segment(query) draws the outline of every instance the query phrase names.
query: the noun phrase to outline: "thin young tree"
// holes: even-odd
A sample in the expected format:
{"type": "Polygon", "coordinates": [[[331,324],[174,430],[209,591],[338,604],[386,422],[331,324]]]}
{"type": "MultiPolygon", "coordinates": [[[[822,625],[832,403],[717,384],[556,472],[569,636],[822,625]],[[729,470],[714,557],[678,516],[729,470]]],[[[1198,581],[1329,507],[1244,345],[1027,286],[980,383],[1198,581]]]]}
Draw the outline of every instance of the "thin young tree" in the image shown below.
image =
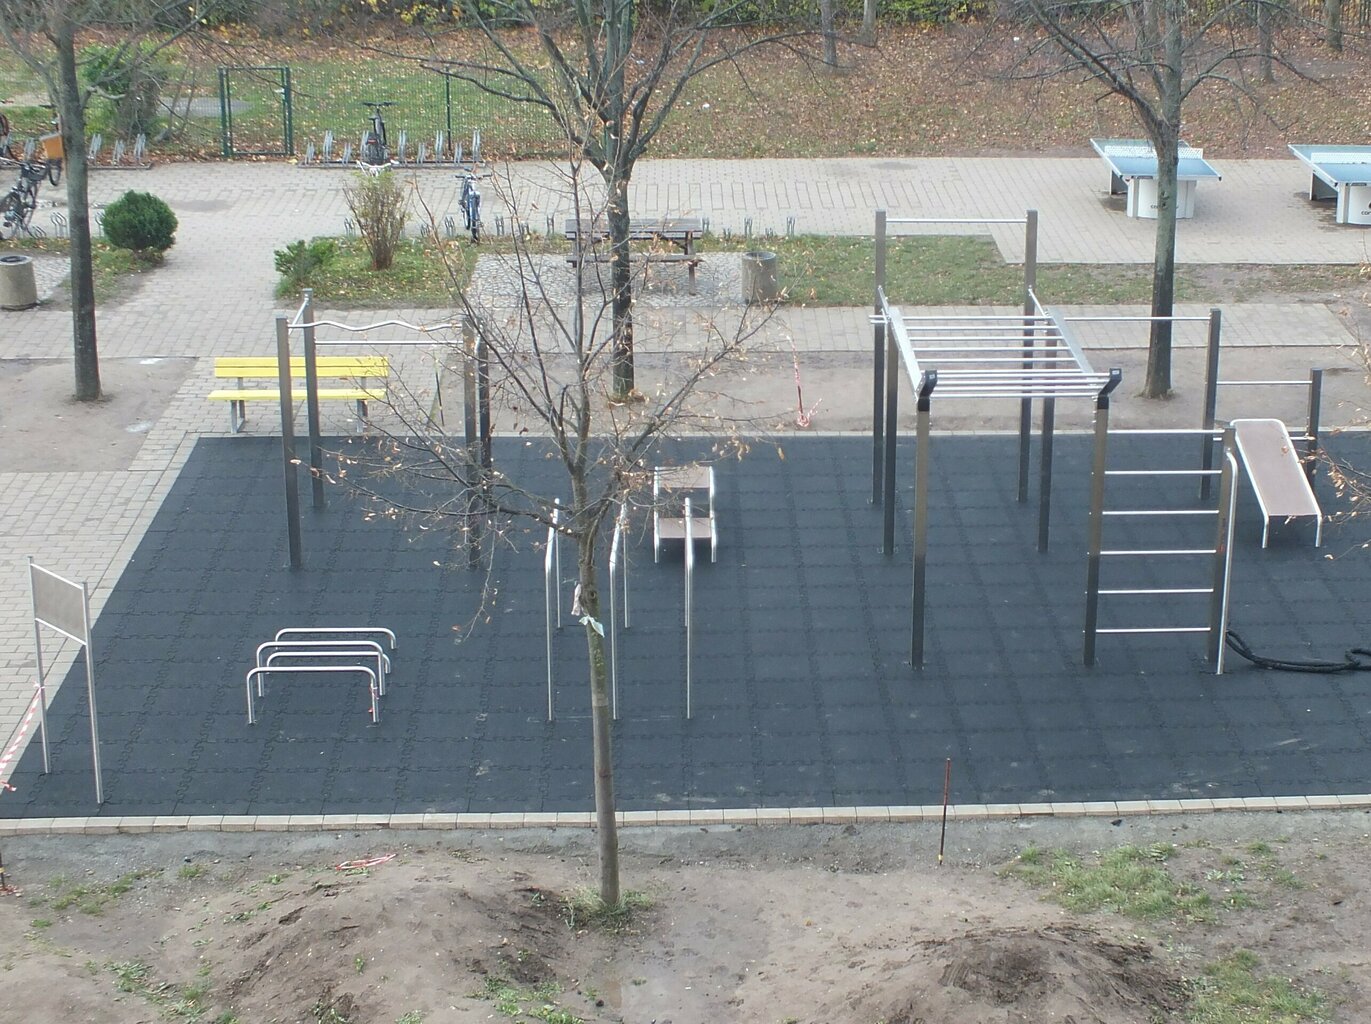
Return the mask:
{"type": "Polygon", "coordinates": [[[96,401],[101,397],[89,206],[86,114],[93,97],[107,94],[114,80],[82,74],[81,36],[97,32],[110,49],[104,66],[122,76],[155,58],[159,51],[198,26],[222,0],[208,0],[196,5],[196,17],[186,17],[186,4],[172,0],[3,0],[0,4],[0,40],[42,84],[59,119],[68,209],[72,300],[75,397],[81,401],[96,401]]]}
{"type": "Polygon", "coordinates": [[[1144,394],[1153,398],[1167,397],[1171,390],[1172,315],[1174,310],[1178,164],[1185,104],[1197,89],[1221,82],[1255,105],[1261,104],[1258,87],[1249,76],[1263,74],[1266,60],[1294,70],[1274,42],[1274,33],[1294,26],[1292,18],[1275,16],[1289,10],[1275,0],[1228,0],[1200,7],[1181,0],[1130,0],[1080,3],[1076,0],[1012,0],[1006,10],[1019,26],[1025,22],[1038,31],[1025,50],[1013,58],[1008,73],[1016,77],[1087,76],[1127,101],[1155,151],[1158,163],[1158,194],[1151,308],[1152,322],[1144,394]]]}
{"type": "Polygon", "coordinates": [[[571,0],[564,4],[545,4],[530,0],[495,0],[471,7],[471,15],[490,50],[489,57],[430,62],[431,67],[497,97],[546,112],[558,138],[571,138],[575,153],[599,172],[606,192],[603,210],[610,249],[613,341],[613,395],[619,402],[632,397],[635,389],[633,349],[634,336],[629,189],[635,165],[663,131],[692,81],[718,65],[732,63],[737,74],[745,74],[744,53],[812,34],[812,26],[785,27],[744,35],[729,32],[756,7],[734,0],[708,6],[685,0],[648,4],[627,0],[571,0]],[[527,35],[507,33],[508,25],[532,25],[538,46],[533,54],[519,44],[527,35]]]}
{"type": "MultiPolygon", "coordinates": [[[[649,501],[651,470],[663,440],[684,434],[701,434],[714,456],[741,449],[741,422],[718,412],[715,378],[742,367],[746,343],[768,319],[765,309],[701,319],[643,390],[643,401],[626,405],[615,401],[617,351],[610,325],[614,288],[584,262],[569,272],[560,253],[539,253],[526,237],[516,235],[513,255],[500,256],[505,294],[497,309],[459,287],[454,262],[445,258],[460,312],[479,348],[469,352],[458,346],[442,356],[443,365],[461,366],[478,357],[486,366],[497,431],[541,443],[558,470],[555,487],[509,473],[496,452],[491,466],[461,438],[452,439],[435,427],[428,401],[393,389],[387,405],[395,426],[383,428],[383,444],[342,456],[346,470],[335,477],[379,504],[382,514],[443,522],[467,547],[480,539],[486,555],[551,529],[576,549],[575,611],[584,632],[591,711],[595,810],[599,856],[599,896],[611,908],[621,903],[608,670],[600,566],[607,530],[623,507],[640,512],[649,501]],[[404,483],[406,497],[399,501],[385,489],[393,478],[404,483]],[[548,291],[558,282],[574,282],[574,298],[548,291]]],[[[578,217],[602,213],[602,204],[586,197],[578,156],[573,152],[565,188],[578,217]]],[[[430,218],[435,246],[456,245],[438,241],[437,218],[430,218]]],[[[648,266],[636,270],[640,286],[648,266]]]]}

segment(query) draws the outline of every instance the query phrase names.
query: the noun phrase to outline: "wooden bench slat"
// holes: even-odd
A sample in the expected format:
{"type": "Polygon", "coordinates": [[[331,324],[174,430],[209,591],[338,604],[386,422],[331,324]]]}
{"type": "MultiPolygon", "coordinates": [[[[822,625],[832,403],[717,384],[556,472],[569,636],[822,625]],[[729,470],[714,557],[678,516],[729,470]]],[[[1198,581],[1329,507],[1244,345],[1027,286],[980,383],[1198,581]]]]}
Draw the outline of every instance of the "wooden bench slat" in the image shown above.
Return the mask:
{"type": "MultiPolygon", "coordinates": [[[[320,400],[352,400],[356,401],[385,400],[387,390],[381,386],[376,388],[320,388],[317,393],[320,400]]],[[[253,388],[236,390],[221,389],[213,391],[207,396],[210,400],[245,401],[279,399],[279,389],[269,388],[253,388]]],[[[308,395],[305,388],[292,388],[292,398],[303,401],[308,395]]]]}
{"type": "MultiPolygon", "coordinates": [[[[339,377],[384,377],[389,375],[389,361],[387,357],[352,357],[324,356],[316,358],[316,370],[320,376],[339,377]]],[[[215,377],[279,377],[278,364],[275,357],[221,357],[215,359],[214,372],[215,377]]],[[[292,376],[304,377],[305,369],[303,358],[293,357],[291,361],[292,376]]]]}

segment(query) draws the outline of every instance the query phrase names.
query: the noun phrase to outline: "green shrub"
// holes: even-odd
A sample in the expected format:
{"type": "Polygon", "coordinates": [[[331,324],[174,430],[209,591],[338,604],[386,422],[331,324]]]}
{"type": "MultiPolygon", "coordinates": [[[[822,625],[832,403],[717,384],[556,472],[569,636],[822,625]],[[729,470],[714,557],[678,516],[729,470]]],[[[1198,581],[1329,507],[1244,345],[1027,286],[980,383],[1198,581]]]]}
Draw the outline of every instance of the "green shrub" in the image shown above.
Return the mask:
{"type": "Polygon", "coordinates": [[[152,255],[159,256],[174,244],[174,236],[178,223],[174,214],[164,201],[150,194],[129,191],[106,207],[102,224],[105,237],[115,247],[132,251],[142,256],[152,255]]]}
{"type": "Polygon", "coordinates": [[[298,240],[274,252],[276,270],[281,276],[278,293],[284,295],[293,294],[310,285],[316,273],[329,267],[334,263],[338,253],[337,243],[332,238],[320,238],[309,242],[298,240]]]}
{"type": "Polygon", "coordinates": [[[344,189],[345,200],[356,222],[358,231],[369,251],[373,270],[388,270],[393,263],[395,252],[403,237],[403,230],[409,214],[408,196],[404,186],[395,176],[386,171],[379,174],[361,173],[354,176],[354,183],[344,189]]]}

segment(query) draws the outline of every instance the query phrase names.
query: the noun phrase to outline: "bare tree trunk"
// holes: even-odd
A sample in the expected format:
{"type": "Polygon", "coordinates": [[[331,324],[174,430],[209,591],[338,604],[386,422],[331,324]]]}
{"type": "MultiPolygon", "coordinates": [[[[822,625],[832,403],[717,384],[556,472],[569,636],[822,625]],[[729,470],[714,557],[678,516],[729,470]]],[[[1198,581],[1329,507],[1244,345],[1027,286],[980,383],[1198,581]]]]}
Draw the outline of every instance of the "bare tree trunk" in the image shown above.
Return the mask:
{"type": "Polygon", "coordinates": [[[1259,55],[1259,76],[1261,82],[1268,84],[1275,82],[1273,54],[1274,44],[1272,20],[1274,16],[1271,4],[1265,0],[1258,0],[1256,14],[1257,20],[1259,55]]]}
{"type": "Polygon", "coordinates": [[[877,0],[864,0],[863,9],[862,34],[862,41],[867,45],[875,45],[877,41],[877,0]]]}
{"type": "Polygon", "coordinates": [[[618,178],[610,182],[607,216],[612,260],[611,264],[613,353],[613,394],[616,399],[625,400],[631,396],[635,387],[634,356],[634,338],[631,254],[629,245],[630,217],[626,179],[618,178]]]}
{"type": "MultiPolygon", "coordinates": [[[[1174,303],[1178,136],[1169,130],[1164,138],[1154,140],[1158,163],[1158,200],[1151,316],[1159,318],[1169,318],[1173,315],[1174,303]]],[[[1144,395],[1156,399],[1168,397],[1171,390],[1171,372],[1173,324],[1169,319],[1152,321],[1144,395]]]]}
{"type": "Polygon", "coordinates": [[[834,69],[838,67],[838,60],[837,39],[834,24],[834,5],[833,0],[819,0],[819,4],[823,42],[823,61],[827,68],[834,69]]]}
{"type": "Polygon", "coordinates": [[[1344,7],[1343,0],[1324,0],[1323,8],[1324,14],[1324,32],[1326,45],[1335,52],[1342,52],[1344,44],[1344,36],[1343,19],[1344,7]]]}
{"type": "Polygon", "coordinates": [[[68,15],[59,15],[60,21],[54,34],[58,63],[58,93],[54,98],[61,121],[68,203],[74,352],[75,396],[78,401],[95,401],[101,398],[92,267],[92,244],[89,219],[87,162],[85,148],[85,123],[76,66],[74,26],[68,15]]]}
{"type": "Polygon", "coordinates": [[[618,906],[621,900],[619,856],[612,756],[612,725],[608,686],[608,669],[604,638],[600,630],[609,627],[602,621],[594,537],[578,536],[578,574],[581,612],[589,619],[584,627],[587,643],[591,694],[594,786],[599,864],[599,896],[606,906],[618,906]]]}

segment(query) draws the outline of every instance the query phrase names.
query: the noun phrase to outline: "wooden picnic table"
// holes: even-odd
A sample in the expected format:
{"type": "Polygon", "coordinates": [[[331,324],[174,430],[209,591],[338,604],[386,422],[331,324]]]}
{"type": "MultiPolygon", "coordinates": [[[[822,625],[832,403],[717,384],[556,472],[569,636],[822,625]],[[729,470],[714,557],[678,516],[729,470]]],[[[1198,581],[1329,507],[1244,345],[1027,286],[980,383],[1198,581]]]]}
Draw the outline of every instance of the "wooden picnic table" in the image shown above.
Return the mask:
{"type": "MultiPolygon", "coordinates": [[[[629,242],[663,242],[672,247],[672,251],[634,252],[631,257],[651,262],[684,262],[688,270],[690,294],[696,293],[696,270],[702,259],[696,251],[696,243],[703,233],[703,224],[700,218],[631,218],[630,223],[629,242]]],[[[585,260],[606,262],[613,258],[609,248],[603,244],[609,237],[608,223],[603,218],[591,221],[568,218],[565,222],[565,235],[574,247],[566,259],[573,267],[585,260]]]]}

